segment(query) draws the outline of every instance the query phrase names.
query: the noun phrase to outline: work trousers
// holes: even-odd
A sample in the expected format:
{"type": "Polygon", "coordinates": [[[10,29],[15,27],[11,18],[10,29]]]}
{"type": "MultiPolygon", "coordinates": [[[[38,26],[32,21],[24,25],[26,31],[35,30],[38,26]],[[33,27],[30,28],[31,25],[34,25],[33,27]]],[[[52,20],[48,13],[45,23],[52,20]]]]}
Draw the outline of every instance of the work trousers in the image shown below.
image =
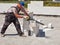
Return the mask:
{"type": "Polygon", "coordinates": [[[21,29],[18,19],[13,15],[15,14],[12,14],[8,13],[5,17],[5,21],[1,31],[1,34],[4,34],[8,26],[12,23],[14,24],[19,35],[22,36],[23,32],[22,33],[21,29]]]}

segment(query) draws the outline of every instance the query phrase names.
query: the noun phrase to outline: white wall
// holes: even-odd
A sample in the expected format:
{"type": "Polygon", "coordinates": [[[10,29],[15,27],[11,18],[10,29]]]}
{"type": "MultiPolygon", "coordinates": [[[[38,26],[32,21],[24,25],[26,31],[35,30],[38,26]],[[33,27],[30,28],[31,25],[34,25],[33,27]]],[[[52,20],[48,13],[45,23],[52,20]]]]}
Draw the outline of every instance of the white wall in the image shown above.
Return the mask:
{"type": "Polygon", "coordinates": [[[33,12],[35,14],[42,14],[55,15],[60,15],[60,7],[49,7],[43,6],[43,1],[32,1],[30,2],[32,3],[28,4],[28,8],[29,12],[33,12]]]}
{"type": "Polygon", "coordinates": [[[17,4],[15,3],[11,4],[13,3],[0,3],[0,13],[5,12],[12,6],[15,6],[17,4]]]}
{"type": "MultiPolygon", "coordinates": [[[[29,12],[33,12],[35,14],[42,14],[55,15],[60,15],[60,7],[49,7],[43,6],[43,1],[32,1],[30,2],[32,3],[28,4],[28,8],[29,12]]],[[[5,12],[12,6],[16,6],[16,3],[11,4],[13,3],[0,3],[0,13],[5,12]]]]}

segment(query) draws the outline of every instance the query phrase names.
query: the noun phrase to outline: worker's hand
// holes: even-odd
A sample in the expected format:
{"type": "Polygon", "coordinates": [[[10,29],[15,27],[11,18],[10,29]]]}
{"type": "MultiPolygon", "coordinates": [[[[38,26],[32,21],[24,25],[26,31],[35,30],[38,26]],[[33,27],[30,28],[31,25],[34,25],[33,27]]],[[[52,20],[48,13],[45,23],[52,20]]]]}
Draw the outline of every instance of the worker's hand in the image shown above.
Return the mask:
{"type": "Polygon", "coordinates": [[[31,18],[28,16],[22,16],[27,20],[29,20],[31,18]]]}

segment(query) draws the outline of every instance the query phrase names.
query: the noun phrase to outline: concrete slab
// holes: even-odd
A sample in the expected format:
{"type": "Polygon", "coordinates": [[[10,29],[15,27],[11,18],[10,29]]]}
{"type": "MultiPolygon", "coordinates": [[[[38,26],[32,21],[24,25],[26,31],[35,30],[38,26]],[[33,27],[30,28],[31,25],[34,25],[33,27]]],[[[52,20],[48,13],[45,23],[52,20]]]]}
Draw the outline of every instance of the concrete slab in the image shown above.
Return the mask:
{"type": "MultiPolygon", "coordinates": [[[[36,20],[38,18],[44,20],[42,22],[47,25],[47,24],[51,22],[53,25],[54,29],[53,30],[45,31],[45,35],[47,36],[43,37],[34,37],[30,36],[24,37],[19,37],[17,34],[17,32],[13,24],[10,25],[6,31],[5,35],[6,34],[9,34],[4,37],[0,37],[0,45],[60,45],[60,20],[59,22],[60,18],[60,17],[49,17],[39,16],[35,16],[36,20]]],[[[2,15],[4,16],[0,15],[0,26],[1,26],[3,25],[4,21],[4,17],[6,16],[2,15]]],[[[42,27],[42,25],[40,25],[40,30],[42,27]]],[[[1,30],[2,27],[0,27],[0,32],[1,30]]],[[[20,18],[19,21],[22,21],[20,18]]]]}

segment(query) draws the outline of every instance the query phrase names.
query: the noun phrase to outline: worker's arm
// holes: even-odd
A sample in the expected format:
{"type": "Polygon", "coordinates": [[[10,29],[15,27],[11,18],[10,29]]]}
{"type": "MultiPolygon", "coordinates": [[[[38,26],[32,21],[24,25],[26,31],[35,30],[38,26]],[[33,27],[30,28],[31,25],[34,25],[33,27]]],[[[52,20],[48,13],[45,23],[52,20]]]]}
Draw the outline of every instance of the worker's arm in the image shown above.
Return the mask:
{"type": "Polygon", "coordinates": [[[18,18],[23,18],[23,16],[17,14],[17,13],[13,14],[18,18]]]}
{"type": "Polygon", "coordinates": [[[21,11],[24,12],[24,15],[29,16],[27,12],[25,10],[23,6],[21,6],[21,11]]]}
{"type": "Polygon", "coordinates": [[[23,16],[22,16],[17,13],[15,8],[12,9],[12,10],[14,14],[17,18],[23,18],[23,16]]]}

